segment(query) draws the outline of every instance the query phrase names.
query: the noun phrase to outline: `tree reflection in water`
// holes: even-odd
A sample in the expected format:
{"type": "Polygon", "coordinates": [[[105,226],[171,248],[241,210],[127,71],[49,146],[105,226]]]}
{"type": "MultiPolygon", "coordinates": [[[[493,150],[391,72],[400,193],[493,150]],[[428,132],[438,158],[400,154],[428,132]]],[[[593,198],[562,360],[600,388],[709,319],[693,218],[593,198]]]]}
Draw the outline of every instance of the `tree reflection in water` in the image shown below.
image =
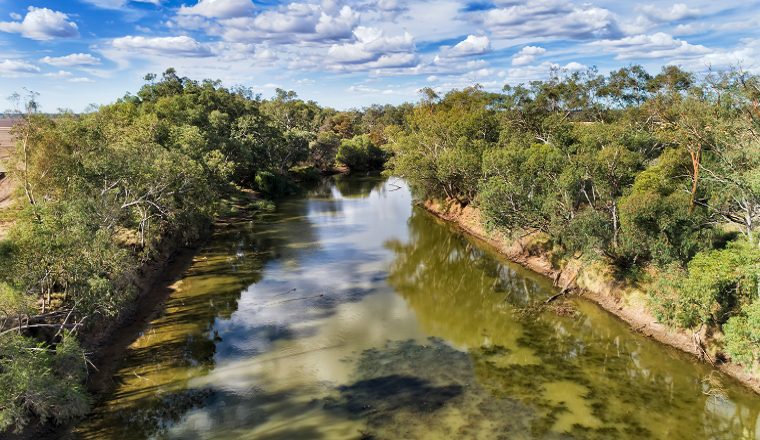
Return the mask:
{"type": "Polygon", "coordinates": [[[711,386],[700,381],[711,370],[634,334],[593,305],[576,300],[580,313],[571,319],[548,311],[524,314],[525,305],[539,304],[554,291],[549,280],[527,275],[524,270],[503,262],[490,251],[481,249],[421,209],[416,209],[409,220],[410,242],[390,241],[385,245],[397,255],[387,280],[413,309],[425,332],[467,349],[477,381],[489,395],[502,400],[514,399],[536,410],[536,417],[531,419],[528,436],[541,437],[563,431],[575,438],[685,439],[696,438],[754,438],[758,416],[758,405],[738,387],[731,387],[730,401],[722,403],[705,394],[711,386]]]}

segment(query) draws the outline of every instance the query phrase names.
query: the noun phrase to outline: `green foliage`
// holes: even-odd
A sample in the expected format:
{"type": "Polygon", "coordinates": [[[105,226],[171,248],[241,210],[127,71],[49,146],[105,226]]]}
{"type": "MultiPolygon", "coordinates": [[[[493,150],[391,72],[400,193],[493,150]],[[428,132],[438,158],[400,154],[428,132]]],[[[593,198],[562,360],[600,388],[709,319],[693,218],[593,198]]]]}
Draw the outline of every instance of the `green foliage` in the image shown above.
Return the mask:
{"type": "Polygon", "coordinates": [[[725,334],[725,347],[727,352],[734,360],[742,363],[749,369],[756,367],[759,359],[760,361],[760,301],[756,300],[749,304],[745,304],[742,308],[741,314],[731,317],[723,327],[725,334]]]}
{"type": "Polygon", "coordinates": [[[83,416],[89,411],[90,401],[82,383],[86,376],[86,369],[84,353],[74,337],[66,332],[55,350],[30,338],[11,333],[0,336],[0,387],[3,391],[0,395],[0,430],[6,430],[12,427],[18,432],[30,419],[31,414],[39,417],[42,422],[52,418],[56,423],[63,423],[74,418],[83,416]]]}
{"type": "Polygon", "coordinates": [[[318,181],[321,177],[318,170],[313,167],[309,166],[305,166],[301,167],[297,167],[291,168],[290,173],[297,181],[304,182],[309,182],[318,181]]]}
{"type": "Polygon", "coordinates": [[[267,212],[272,212],[276,210],[276,206],[273,201],[265,200],[260,200],[248,206],[258,211],[267,212]]]}
{"type": "Polygon", "coordinates": [[[746,240],[737,240],[724,249],[698,253],[689,263],[687,272],[677,266],[671,265],[660,280],[653,287],[650,292],[658,319],[664,322],[680,325],[687,328],[709,323],[722,324],[741,310],[742,305],[751,303],[757,297],[760,275],[760,249],[754,244],[746,240]]]}
{"type": "Polygon", "coordinates": [[[341,143],[336,156],[336,162],[346,166],[353,170],[368,170],[381,168],[384,162],[384,153],[381,149],[374,145],[368,135],[354,136],[353,139],[344,139],[341,143]]]}
{"type": "Polygon", "coordinates": [[[283,176],[267,171],[258,171],[255,175],[253,183],[253,187],[264,194],[268,197],[275,198],[281,197],[285,195],[298,193],[299,188],[289,178],[287,175],[283,176]]]}

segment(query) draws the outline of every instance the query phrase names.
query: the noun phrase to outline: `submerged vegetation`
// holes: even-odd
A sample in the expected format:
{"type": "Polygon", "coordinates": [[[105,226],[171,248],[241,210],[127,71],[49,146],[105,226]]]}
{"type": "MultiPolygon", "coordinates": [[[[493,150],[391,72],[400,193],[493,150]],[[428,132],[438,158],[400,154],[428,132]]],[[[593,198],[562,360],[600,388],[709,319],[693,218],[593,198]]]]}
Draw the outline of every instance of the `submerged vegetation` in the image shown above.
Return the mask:
{"type": "Polygon", "coordinates": [[[151,73],[137,95],[127,94],[116,102],[79,115],[68,112],[49,116],[38,111],[35,94],[14,97],[17,108],[25,110],[12,131],[17,147],[7,167],[18,188],[16,209],[3,213],[14,225],[0,244],[0,382],[4,391],[0,403],[0,430],[21,429],[31,416],[61,422],[87,413],[89,401],[82,382],[89,366],[80,341],[93,341],[112,319],[130,305],[139,290],[141,266],[200,236],[217,217],[234,217],[243,211],[273,211],[274,202],[245,196],[253,190],[270,200],[299,190],[296,181],[311,180],[339,165],[363,169],[382,167],[384,155],[368,136],[397,120],[399,109],[376,106],[363,111],[340,112],[298,99],[295,93],[281,90],[269,101],[243,87],[224,88],[219,81],[193,81],[169,69],[159,79],[151,73]]]}
{"type": "Polygon", "coordinates": [[[0,397],[0,430],[20,429],[33,417],[63,422],[87,413],[90,401],[83,384],[89,363],[83,348],[134,300],[139,290],[141,267],[202,235],[217,218],[237,217],[242,211],[269,212],[276,208],[273,199],[299,191],[299,184],[336,169],[367,170],[385,167],[387,174],[406,179],[420,196],[453,205],[477,207],[487,227],[517,235],[540,235],[558,268],[573,259],[605,264],[621,279],[649,287],[651,309],[660,321],[694,331],[706,326],[723,332],[722,350],[752,370],[760,363],[760,233],[760,141],[758,137],[760,86],[758,78],[740,71],[710,74],[702,78],[671,66],[654,76],[635,64],[602,77],[593,69],[583,72],[552,71],[549,79],[489,93],[477,86],[440,94],[425,88],[418,104],[376,106],[342,112],[300,100],[294,92],[279,90],[269,101],[243,87],[224,88],[219,81],[187,79],[168,69],[161,78],[149,73],[141,90],[85,114],[44,115],[37,110],[34,93],[24,97],[26,111],[12,131],[18,146],[8,166],[19,192],[15,209],[3,214],[15,224],[0,245],[0,385],[9,392],[0,397]]]}

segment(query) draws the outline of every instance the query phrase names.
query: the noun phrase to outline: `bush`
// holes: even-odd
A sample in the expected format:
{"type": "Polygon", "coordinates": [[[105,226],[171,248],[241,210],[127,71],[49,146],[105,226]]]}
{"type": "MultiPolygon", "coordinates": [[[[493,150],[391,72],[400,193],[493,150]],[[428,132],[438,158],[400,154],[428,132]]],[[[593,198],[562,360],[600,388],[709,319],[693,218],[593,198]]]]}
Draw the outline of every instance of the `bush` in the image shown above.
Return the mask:
{"type": "Polygon", "coordinates": [[[712,236],[712,229],[701,224],[704,217],[702,213],[703,208],[695,207],[690,211],[689,194],[682,192],[676,192],[664,197],[656,192],[648,191],[643,193],[634,193],[622,199],[620,205],[620,221],[623,234],[622,240],[627,248],[643,254],[657,264],[663,267],[673,262],[678,262],[684,266],[699,252],[709,248],[712,236]]]}
{"type": "Polygon", "coordinates": [[[77,417],[81,417],[89,411],[90,399],[84,390],[83,382],[87,374],[83,351],[74,337],[67,332],[54,351],[33,339],[10,333],[0,337],[0,387],[3,391],[0,395],[0,432],[14,425],[18,433],[32,415],[38,416],[43,423],[51,418],[60,424],[77,417]]]}
{"type": "Polygon", "coordinates": [[[369,136],[365,135],[357,136],[350,140],[344,139],[341,143],[336,158],[336,162],[344,165],[353,170],[366,170],[382,168],[385,161],[385,155],[383,151],[372,143],[369,136]]]}
{"type": "Polygon", "coordinates": [[[272,201],[266,200],[261,200],[256,202],[249,205],[248,208],[253,209],[259,211],[268,212],[272,212],[276,210],[276,205],[272,201]]]}
{"type": "Polygon", "coordinates": [[[726,249],[698,253],[688,264],[688,274],[672,264],[664,276],[654,285],[650,292],[658,319],[664,322],[677,324],[686,328],[709,323],[722,324],[734,316],[757,295],[760,272],[760,249],[747,240],[740,240],[730,244],[726,249]]]}
{"type": "Polygon", "coordinates": [[[752,304],[746,305],[742,308],[742,313],[729,319],[723,327],[725,336],[726,348],[727,353],[735,360],[742,363],[748,368],[752,368],[760,357],[760,301],[756,300],[752,304]]]}
{"type": "Polygon", "coordinates": [[[294,194],[298,192],[298,187],[287,175],[283,176],[278,175],[266,170],[256,172],[254,179],[254,188],[269,197],[275,198],[290,194],[294,194]]]}

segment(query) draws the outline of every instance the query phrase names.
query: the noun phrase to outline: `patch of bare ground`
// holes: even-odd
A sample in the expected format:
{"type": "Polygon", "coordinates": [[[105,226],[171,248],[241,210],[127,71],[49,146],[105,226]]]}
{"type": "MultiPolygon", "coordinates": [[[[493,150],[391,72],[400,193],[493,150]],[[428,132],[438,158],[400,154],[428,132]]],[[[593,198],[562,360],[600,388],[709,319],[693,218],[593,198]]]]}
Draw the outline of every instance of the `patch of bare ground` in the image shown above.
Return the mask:
{"type": "Polygon", "coordinates": [[[703,328],[700,333],[692,333],[686,330],[673,328],[659,323],[647,306],[645,293],[631,286],[615,280],[602,266],[587,267],[579,274],[581,262],[577,260],[570,260],[560,271],[552,265],[550,252],[535,244],[535,236],[529,234],[516,238],[509,237],[497,232],[487,233],[477,210],[467,206],[463,208],[456,203],[445,206],[433,201],[427,201],[419,205],[435,216],[456,224],[468,235],[484,242],[509,259],[535,272],[553,279],[555,286],[562,286],[567,293],[576,295],[594,302],[629,325],[633,331],[638,332],[663,344],[674,347],[692,355],[700,361],[711,363],[722,372],[734,378],[755,392],[760,393],[760,378],[746,372],[743,367],[730,361],[728,355],[716,351],[716,347],[710,343],[715,336],[712,329],[703,328]]]}
{"type": "MultiPolygon", "coordinates": [[[[13,195],[15,188],[11,179],[3,173],[0,173],[0,214],[10,209],[13,203],[13,195]]],[[[7,234],[8,230],[11,226],[12,222],[5,220],[0,215],[0,240],[4,239],[7,234]]]]}

